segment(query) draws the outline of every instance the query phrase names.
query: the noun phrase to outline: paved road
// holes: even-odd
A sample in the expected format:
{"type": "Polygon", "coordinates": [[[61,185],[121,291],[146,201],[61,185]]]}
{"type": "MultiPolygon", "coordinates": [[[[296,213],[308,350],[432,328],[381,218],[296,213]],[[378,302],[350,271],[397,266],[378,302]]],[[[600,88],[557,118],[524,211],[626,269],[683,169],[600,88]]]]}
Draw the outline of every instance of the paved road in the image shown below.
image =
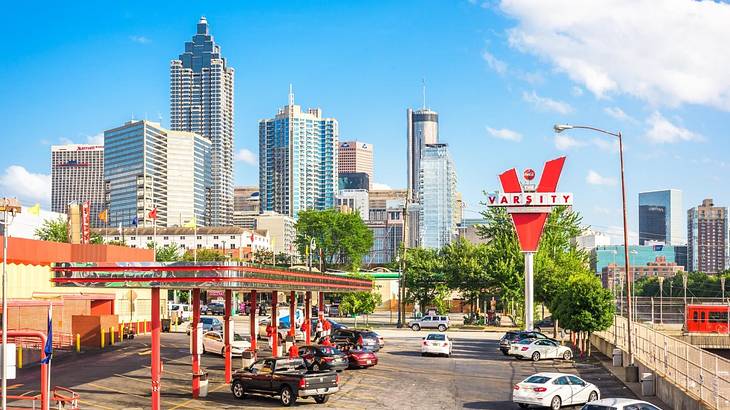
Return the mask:
{"type": "MultiPolygon", "coordinates": [[[[313,400],[302,400],[299,405],[342,409],[387,408],[451,409],[455,408],[484,409],[517,408],[511,402],[512,385],[533,373],[541,371],[557,371],[578,374],[601,387],[603,395],[633,397],[630,391],[595,362],[581,362],[543,361],[537,364],[505,357],[497,349],[498,333],[470,332],[448,332],[455,341],[452,358],[420,356],[420,340],[426,333],[407,330],[381,330],[387,345],[379,354],[380,364],[374,368],[342,372],[342,391],[323,406],[317,406],[313,400]]],[[[103,352],[95,351],[58,358],[53,365],[53,384],[70,387],[81,394],[83,409],[129,409],[149,407],[149,336],[140,336],[103,352]]],[[[183,333],[162,335],[162,355],[164,362],[162,385],[164,409],[190,409],[278,407],[278,401],[271,398],[250,398],[244,401],[233,400],[228,384],[223,383],[223,358],[208,354],[203,356],[203,366],[210,371],[211,383],[209,398],[197,401],[190,399],[190,357],[188,353],[188,337],[183,333]]],[[[12,395],[37,389],[37,367],[22,370],[12,395]]]]}

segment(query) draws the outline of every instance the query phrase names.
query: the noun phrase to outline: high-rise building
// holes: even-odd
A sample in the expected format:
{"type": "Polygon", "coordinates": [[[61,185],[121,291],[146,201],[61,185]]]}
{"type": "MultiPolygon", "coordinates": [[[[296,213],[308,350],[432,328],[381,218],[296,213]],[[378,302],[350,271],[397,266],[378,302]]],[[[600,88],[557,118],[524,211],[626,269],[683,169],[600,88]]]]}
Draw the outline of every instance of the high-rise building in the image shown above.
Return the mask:
{"type": "Polygon", "coordinates": [[[371,185],[370,178],[368,174],[363,172],[359,172],[355,173],[339,173],[338,182],[338,190],[349,189],[362,189],[369,190],[371,185]]]}
{"type": "Polygon", "coordinates": [[[89,201],[91,213],[90,218],[92,226],[99,226],[98,214],[104,209],[104,145],[82,145],[70,144],[68,145],[55,145],[51,147],[51,211],[65,214],[69,203],[89,201]]]}
{"type": "Polygon", "coordinates": [[[728,211],[726,207],[715,207],[712,199],[704,199],[701,205],[688,210],[687,214],[688,238],[687,254],[688,270],[692,272],[719,273],[730,267],[730,242],[728,226],[728,211]]]}
{"type": "Polygon", "coordinates": [[[170,122],[172,130],[195,132],[211,141],[211,172],[212,184],[209,203],[210,222],[212,226],[228,225],[232,222],[233,208],[233,157],[234,135],[234,69],[227,65],[226,59],[222,57],[220,48],[209,33],[207,20],[203,16],[197,25],[197,31],[191,41],[185,43],[185,51],[175,60],[171,60],[170,71],[171,114],[170,122]]]}
{"type": "Polygon", "coordinates": [[[339,132],[337,119],[331,118],[323,118],[321,109],[310,109],[303,113],[299,105],[295,105],[293,94],[290,89],[289,104],[281,108],[274,118],[259,120],[259,170],[261,207],[261,211],[273,211],[297,218],[299,211],[311,209],[322,210],[334,207],[338,183],[337,167],[338,161],[338,144],[339,132]]]}
{"type": "Polygon", "coordinates": [[[419,216],[419,245],[425,248],[440,249],[451,242],[456,234],[456,228],[454,214],[456,210],[456,173],[454,165],[448,150],[447,144],[427,144],[423,150],[420,163],[419,199],[420,203],[419,216]]]}
{"type": "Polygon", "coordinates": [[[403,226],[404,219],[403,214],[405,203],[405,198],[385,200],[382,213],[377,212],[378,219],[371,219],[365,223],[373,233],[373,243],[370,251],[362,261],[367,265],[379,265],[391,263],[396,260],[397,255],[404,237],[403,226]]]}
{"type": "Polygon", "coordinates": [[[419,246],[420,237],[419,232],[421,209],[419,202],[419,190],[421,165],[420,164],[423,152],[427,144],[438,144],[439,134],[438,128],[439,122],[437,113],[425,107],[425,97],[424,99],[424,108],[416,110],[407,109],[407,176],[408,180],[407,189],[409,193],[409,203],[407,207],[406,240],[408,247],[414,247],[419,246]]]}
{"type": "Polygon", "coordinates": [[[336,196],[336,207],[340,209],[343,212],[347,212],[358,213],[363,221],[368,220],[369,216],[369,204],[368,191],[363,189],[352,189],[348,190],[340,190],[336,196]]]}
{"type": "Polygon", "coordinates": [[[234,190],[234,204],[233,225],[243,227],[249,229],[256,229],[256,218],[260,213],[260,200],[258,186],[248,186],[246,187],[236,187],[234,190]]]}
{"type": "Polygon", "coordinates": [[[682,191],[675,189],[644,192],[639,193],[639,245],[661,243],[672,246],[686,244],[685,230],[683,226],[684,220],[683,216],[682,191]]]}
{"type": "Polygon", "coordinates": [[[198,225],[204,226],[210,223],[209,209],[210,163],[211,141],[194,133],[167,130],[158,123],[143,120],[128,122],[122,126],[104,132],[104,154],[105,158],[104,179],[109,227],[130,226],[136,215],[139,226],[153,226],[153,221],[148,214],[157,207],[156,225],[160,227],[181,225],[190,221],[194,214],[198,225]]]}
{"type": "Polygon", "coordinates": [[[339,150],[338,171],[339,175],[353,173],[367,173],[369,184],[374,181],[373,170],[373,145],[371,144],[354,140],[356,141],[347,141],[339,143],[339,150]]]}

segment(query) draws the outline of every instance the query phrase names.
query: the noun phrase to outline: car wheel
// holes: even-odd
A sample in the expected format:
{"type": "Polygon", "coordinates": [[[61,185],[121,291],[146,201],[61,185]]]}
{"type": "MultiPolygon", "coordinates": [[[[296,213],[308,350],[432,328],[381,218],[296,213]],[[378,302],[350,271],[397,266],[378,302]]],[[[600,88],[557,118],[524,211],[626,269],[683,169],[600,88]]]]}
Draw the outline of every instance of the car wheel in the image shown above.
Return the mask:
{"type": "Polygon", "coordinates": [[[538,352],[534,352],[531,357],[533,361],[537,362],[538,361],[540,360],[540,353],[538,352]]]}
{"type": "Polygon", "coordinates": [[[561,409],[562,403],[560,396],[555,396],[551,401],[550,409],[557,410],[561,409]]]}
{"type": "Polygon", "coordinates": [[[317,395],[319,396],[315,396],[314,399],[317,404],[323,404],[327,402],[329,398],[329,396],[327,395],[317,395]]]}
{"type": "Polygon", "coordinates": [[[518,403],[519,407],[525,409],[523,408],[528,408],[529,406],[528,404],[524,403],[518,403]]]}
{"type": "Polygon", "coordinates": [[[438,326],[438,329],[441,333],[442,332],[446,331],[446,326],[442,324],[438,326]]]}
{"type": "Polygon", "coordinates": [[[203,343],[202,348],[202,352],[200,353],[204,354],[206,353],[205,346],[203,343]]]}
{"type": "Polygon", "coordinates": [[[572,357],[572,350],[571,352],[570,350],[563,353],[562,358],[567,361],[568,359],[569,361],[572,357]]]}
{"type": "Polygon", "coordinates": [[[293,405],[296,401],[296,397],[293,393],[292,389],[288,386],[284,385],[281,389],[280,394],[280,401],[282,405],[288,407],[293,405]]]}
{"type": "Polygon", "coordinates": [[[416,324],[413,324],[411,327],[412,330],[415,331],[419,331],[420,329],[420,325],[416,324]]]}
{"type": "Polygon", "coordinates": [[[595,391],[594,391],[590,393],[588,400],[589,403],[594,401],[598,400],[598,393],[595,391]]]}
{"type": "Polygon", "coordinates": [[[246,396],[244,387],[242,382],[240,381],[234,381],[232,387],[232,392],[235,398],[240,400],[245,399],[246,396]]]}
{"type": "Polygon", "coordinates": [[[509,353],[507,351],[501,350],[501,351],[504,356],[509,356],[509,353]]]}

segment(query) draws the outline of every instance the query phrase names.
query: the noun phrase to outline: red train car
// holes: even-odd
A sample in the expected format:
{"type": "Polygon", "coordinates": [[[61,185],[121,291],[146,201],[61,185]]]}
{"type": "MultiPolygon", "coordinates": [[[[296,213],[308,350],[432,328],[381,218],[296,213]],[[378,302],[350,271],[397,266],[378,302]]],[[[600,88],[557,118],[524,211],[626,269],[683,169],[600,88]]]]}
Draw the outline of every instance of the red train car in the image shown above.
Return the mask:
{"type": "Polygon", "coordinates": [[[688,304],[686,308],[686,321],[685,328],[688,333],[727,333],[730,325],[729,319],[730,311],[730,306],[717,304],[716,305],[706,304],[702,304],[698,305],[688,304]]]}

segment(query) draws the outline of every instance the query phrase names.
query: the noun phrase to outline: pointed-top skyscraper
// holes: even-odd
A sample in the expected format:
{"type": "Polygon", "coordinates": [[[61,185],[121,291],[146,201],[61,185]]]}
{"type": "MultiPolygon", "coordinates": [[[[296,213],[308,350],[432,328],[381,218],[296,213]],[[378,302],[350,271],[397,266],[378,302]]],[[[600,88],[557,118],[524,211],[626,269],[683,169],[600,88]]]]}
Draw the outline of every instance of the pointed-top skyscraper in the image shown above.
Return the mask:
{"type": "Polygon", "coordinates": [[[209,34],[208,23],[205,17],[201,17],[197,25],[197,31],[192,40],[185,43],[185,49],[178,59],[171,61],[170,73],[171,116],[170,121],[172,130],[195,132],[211,140],[211,171],[212,183],[206,195],[206,216],[204,224],[210,226],[230,225],[232,221],[233,207],[233,156],[234,134],[234,69],[228,66],[226,60],[221,55],[220,46],[214,42],[213,36],[209,34]]]}

